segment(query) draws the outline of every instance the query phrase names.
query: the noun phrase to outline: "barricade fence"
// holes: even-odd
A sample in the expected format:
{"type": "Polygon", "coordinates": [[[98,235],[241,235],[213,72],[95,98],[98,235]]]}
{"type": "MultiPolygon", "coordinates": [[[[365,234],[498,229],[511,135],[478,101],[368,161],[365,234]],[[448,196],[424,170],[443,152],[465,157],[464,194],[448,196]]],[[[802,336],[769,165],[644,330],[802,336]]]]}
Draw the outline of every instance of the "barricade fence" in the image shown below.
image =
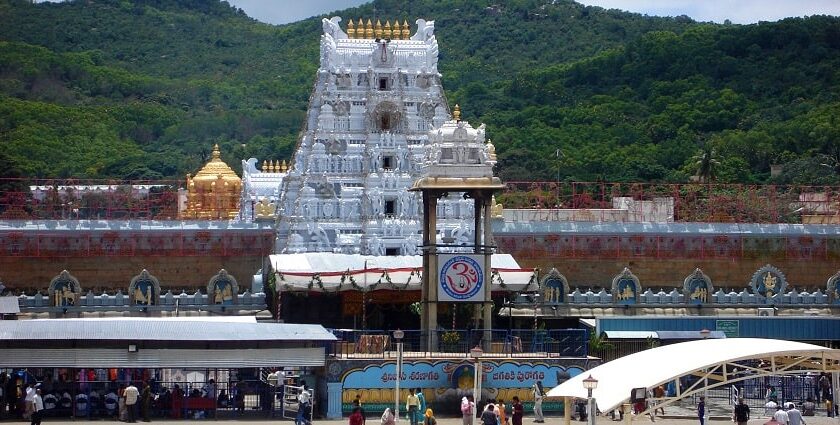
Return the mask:
{"type": "MultiPolygon", "coordinates": [[[[483,355],[495,358],[529,357],[538,354],[556,357],[587,357],[589,336],[586,329],[515,329],[507,330],[487,329],[454,329],[432,331],[427,333],[419,330],[403,330],[403,355],[407,358],[436,357],[459,357],[470,358],[472,348],[480,347],[483,355]]],[[[393,331],[377,330],[347,330],[333,329],[333,333],[338,339],[327,348],[331,355],[342,357],[365,358],[395,358],[397,354],[397,341],[393,335],[393,331]]]]}
{"type": "MultiPolygon", "coordinates": [[[[223,416],[282,416],[284,408],[292,410],[293,414],[297,413],[296,399],[283,401],[284,385],[272,385],[260,379],[247,379],[235,380],[228,378],[213,382],[165,381],[149,380],[150,397],[148,404],[143,400],[144,385],[142,380],[66,382],[39,381],[44,403],[44,417],[51,418],[124,419],[128,412],[122,412],[125,401],[120,399],[121,391],[129,381],[137,387],[141,395],[135,406],[136,419],[199,419],[223,416]]],[[[0,410],[0,418],[21,418],[25,409],[23,396],[16,394],[15,398],[4,398],[0,410]]],[[[22,393],[22,389],[13,388],[15,393],[22,393]]]]}
{"type": "MultiPolygon", "coordinates": [[[[497,197],[506,209],[581,210],[577,213],[536,214],[537,219],[557,221],[700,222],[771,223],[797,223],[806,220],[816,223],[837,223],[840,200],[840,187],[781,185],[630,183],[614,182],[507,182],[505,191],[497,197]]],[[[146,181],[58,179],[7,179],[0,179],[0,219],[49,220],[66,219],[97,220],[173,219],[178,217],[178,193],[185,185],[185,181],[171,180],[146,181]]]]}

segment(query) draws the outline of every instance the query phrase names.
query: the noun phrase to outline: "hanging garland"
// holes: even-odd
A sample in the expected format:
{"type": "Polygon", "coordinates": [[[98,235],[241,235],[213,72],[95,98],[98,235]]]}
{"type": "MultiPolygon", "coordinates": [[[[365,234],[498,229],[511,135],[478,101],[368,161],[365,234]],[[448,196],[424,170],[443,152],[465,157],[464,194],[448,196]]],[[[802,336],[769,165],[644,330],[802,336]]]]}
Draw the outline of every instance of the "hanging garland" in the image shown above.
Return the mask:
{"type": "Polygon", "coordinates": [[[539,273],[540,269],[539,268],[535,268],[533,273],[527,285],[526,284],[526,288],[530,288],[532,284],[536,284],[536,288],[538,291],[540,287],[539,282],[539,273]]]}
{"type": "Polygon", "coordinates": [[[280,275],[282,281],[282,276],[283,275],[278,272],[274,273],[270,273],[268,279],[267,285],[269,289],[273,292],[277,292],[276,285],[277,279],[277,275],[280,275]]]}
{"type": "MultiPolygon", "coordinates": [[[[395,289],[402,290],[406,290],[412,282],[422,281],[422,272],[420,268],[415,268],[410,273],[406,282],[402,284],[394,282],[387,270],[383,270],[378,280],[365,287],[358,283],[354,275],[349,269],[342,273],[338,286],[334,288],[326,288],[324,284],[320,273],[313,274],[306,286],[307,292],[317,288],[323,292],[340,292],[348,282],[353,289],[364,292],[375,290],[382,284],[387,284],[395,289]]],[[[303,292],[293,290],[300,287],[286,281],[285,277],[281,272],[277,271],[269,277],[269,286],[274,285],[276,286],[278,281],[283,283],[281,286],[284,291],[295,292],[303,292]]],[[[504,287],[504,282],[498,277],[504,287]]],[[[498,274],[496,270],[494,274],[498,274]]]]}
{"type": "Polygon", "coordinates": [[[279,271],[275,271],[275,272],[271,274],[274,279],[275,283],[279,279],[280,282],[282,282],[281,288],[285,291],[293,292],[294,286],[285,281],[285,276],[279,271]]]}
{"type": "Polygon", "coordinates": [[[383,270],[383,271],[379,279],[373,286],[374,288],[380,284],[383,283],[382,280],[384,277],[386,283],[390,285],[392,285],[392,281],[387,271],[388,270],[383,270]]]}
{"type": "Polygon", "coordinates": [[[313,275],[308,284],[308,290],[312,290],[314,285],[317,285],[320,290],[324,292],[324,287],[323,282],[322,282],[320,273],[317,273],[313,275]]]}
{"type": "Polygon", "coordinates": [[[346,282],[348,280],[353,288],[358,289],[356,290],[361,290],[361,288],[357,283],[353,275],[351,274],[349,269],[343,274],[342,274],[339,285],[339,291],[341,290],[341,286],[343,286],[346,282]]]}
{"type": "Polygon", "coordinates": [[[395,289],[403,290],[407,289],[410,284],[415,277],[422,282],[422,273],[420,268],[414,268],[411,272],[405,284],[401,285],[393,285],[395,289]]]}
{"type": "Polygon", "coordinates": [[[498,283],[502,289],[507,289],[507,286],[505,282],[501,276],[498,270],[499,269],[493,269],[491,273],[491,287],[493,283],[498,283]]]}

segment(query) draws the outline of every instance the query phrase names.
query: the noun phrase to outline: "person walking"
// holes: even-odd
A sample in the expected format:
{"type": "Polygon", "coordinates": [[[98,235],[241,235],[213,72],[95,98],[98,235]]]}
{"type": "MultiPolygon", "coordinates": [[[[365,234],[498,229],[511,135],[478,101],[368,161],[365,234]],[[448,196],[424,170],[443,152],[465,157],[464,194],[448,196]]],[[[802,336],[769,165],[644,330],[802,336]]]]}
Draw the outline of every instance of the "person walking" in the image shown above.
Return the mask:
{"type": "Polygon", "coordinates": [[[503,399],[498,399],[497,405],[499,420],[499,424],[502,425],[509,425],[506,413],[506,406],[503,399]]]}
{"type": "Polygon", "coordinates": [[[421,388],[417,388],[415,391],[418,399],[418,412],[417,410],[418,418],[418,423],[425,420],[425,414],[427,406],[425,397],[423,393],[421,388]]]}
{"type": "Polygon", "coordinates": [[[461,401],[461,405],[462,421],[463,425],[474,425],[475,409],[475,403],[470,400],[471,396],[464,396],[461,401]]]}
{"type": "MultiPolygon", "coordinates": [[[[306,387],[306,382],[302,381],[300,392],[298,396],[298,412],[296,420],[296,425],[309,425],[311,422],[309,418],[309,414],[311,402],[311,395],[309,391],[306,387]]],[[[359,413],[359,418],[363,420],[360,411],[359,413]]]]}
{"type": "Polygon", "coordinates": [[[31,414],[34,409],[33,406],[33,399],[36,392],[34,385],[28,383],[23,387],[25,388],[24,393],[24,408],[23,419],[27,420],[31,419],[31,414]]]}
{"type": "Polygon", "coordinates": [[[362,425],[363,423],[363,418],[359,407],[354,407],[351,414],[348,419],[349,421],[349,425],[362,425]]]}
{"type": "Polygon", "coordinates": [[[795,403],[790,403],[790,407],[787,412],[789,423],[789,425],[807,425],[803,418],[801,411],[797,409],[795,403]]]}
{"type": "Polygon", "coordinates": [[[744,401],[743,397],[738,399],[738,403],[735,405],[733,413],[733,421],[738,425],[746,425],[750,417],[750,410],[748,405],[744,401]]]}
{"type": "Polygon", "coordinates": [[[524,407],[521,402],[517,395],[512,398],[512,425],[522,425],[523,418],[524,414],[524,407]]]}
{"type": "Polygon", "coordinates": [[[700,395],[699,402],[697,405],[697,413],[700,424],[701,425],[705,425],[705,408],[706,410],[705,401],[705,397],[700,395]]]}
{"type": "Polygon", "coordinates": [[[34,392],[32,399],[31,425],[40,425],[42,417],[42,412],[44,408],[43,400],[41,396],[41,390],[37,388],[34,392]]]}
{"type": "Polygon", "coordinates": [[[544,423],[544,417],[542,408],[543,398],[545,396],[542,385],[541,381],[537,381],[533,387],[534,401],[534,422],[539,423],[544,423]]]}
{"type": "Polygon", "coordinates": [[[488,403],[486,409],[482,413],[481,418],[483,425],[497,425],[497,416],[494,410],[494,406],[492,403],[488,403]]]}
{"type": "Polygon", "coordinates": [[[776,412],[773,416],[773,419],[777,422],[782,425],[789,425],[789,418],[787,414],[781,405],[780,404],[777,408],[776,412]]]}
{"type": "Polygon", "coordinates": [[[145,380],[141,394],[141,417],[144,422],[149,422],[150,413],[152,398],[151,385],[145,380]]]}
{"type": "Polygon", "coordinates": [[[362,415],[362,421],[363,425],[366,424],[366,412],[363,407],[362,404],[361,399],[361,395],[357,394],[352,404],[352,408],[354,408],[358,407],[361,415],[362,415]]]}
{"type": "Polygon", "coordinates": [[[127,413],[128,423],[135,423],[137,414],[136,409],[139,396],[139,392],[138,388],[131,383],[125,388],[124,392],[125,396],[125,404],[127,413]]]}
{"type": "Polygon", "coordinates": [[[411,389],[407,398],[406,405],[407,414],[411,425],[418,425],[418,417],[417,413],[419,408],[419,400],[415,393],[415,389],[411,389]]]}

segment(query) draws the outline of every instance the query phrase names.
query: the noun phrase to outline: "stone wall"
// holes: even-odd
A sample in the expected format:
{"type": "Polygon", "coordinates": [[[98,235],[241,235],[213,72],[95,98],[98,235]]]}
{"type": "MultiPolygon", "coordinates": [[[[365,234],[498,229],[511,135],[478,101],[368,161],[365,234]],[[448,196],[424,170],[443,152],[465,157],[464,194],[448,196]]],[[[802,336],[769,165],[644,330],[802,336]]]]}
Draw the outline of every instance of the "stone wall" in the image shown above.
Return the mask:
{"type": "Polygon", "coordinates": [[[833,260],[812,260],[808,261],[766,258],[716,259],[670,259],[648,258],[537,258],[519,257],[514,251],[513,255],[523,268],[538,267],[545,272],[554,267],[567,278],[572,289],[579,287],[585,288],[594,287],[610,288],[613,277],[627,267],[639,278],[642,288],[661,287],[682,287],[684,278],[699,267],[710,277],[715,288],[731,288],[736,289],[748,287],[753,274],[760,268],[769,263],[782,271],[788,280],[788,288],[805,289],[825,289],[827,279],[840,270],[840,264],[833,260]]]}
{"type": "Polygon", "coordinates": [[[240,290],[250,289],[252,276],[261,268],[263,257],[259,255],[244,255],[233,257],[205,256],[192,257],[154,256],[116,257],[26,257],[22,258],[0,257],[0,277],[6,286],[13,290],[40,291],[45,294],[51,280],[63,270],[67,270],[79,280],[84,294],[91,289],[97,294],[104,290],[113,291],[121,288],[126,293],[131,279],[145,269],[158,278],[163,290],[171,289],[175,291],[203,288],[207,286],[209,280],[223,268],[236,278],[240,286],[240,290]]]}
{"type": "Polygon", "coordinates": [[[28,293],[39,290],[45,293],[52,279],[66,269],[79,280],[83,294],[92,290],[97,294],[128,289],[130,280],[144,269],[159,279],[162,290],[192,290],[205,287],[210,279],[224,267],[239,283],[240,290],[250,289],[252,277],[262,266],[264,258],[272,252],[274,234],[272,229],[255,226],[243,229],[226,229],[218,226],[195,229],[171,227],[167,229],[136,229],[127,225],[102,232],[97,229],[16,229],[12,231],[0,231],[0,281],[13,291],[24,291],[28,293]]]}

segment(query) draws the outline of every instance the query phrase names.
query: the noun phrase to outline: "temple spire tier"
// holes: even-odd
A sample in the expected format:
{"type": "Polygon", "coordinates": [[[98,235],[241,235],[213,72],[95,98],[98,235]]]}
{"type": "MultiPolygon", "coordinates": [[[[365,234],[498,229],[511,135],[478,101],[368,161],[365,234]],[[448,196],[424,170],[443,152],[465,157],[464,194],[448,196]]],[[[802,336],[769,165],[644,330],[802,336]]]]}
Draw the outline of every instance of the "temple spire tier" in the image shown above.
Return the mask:
{"type": "MultiPolygon", "coordinates": [[[[293,158],[278,190],[276,251],[280,253],[321,252],[372,255],[416,255],[420,253],[422,212],[420,195],[407,190],[417,178],[425,157],[430,130],[451,120],[437,70],[438,48],[433,21],[417,19],[417,32],[410,36],[408,22],[394,19],[354,19],[345,33],[339,25],[341,18],[335,17],[322,20],[324,32],[321,38],[320,64],[305,123],[293,158]]],[[[472,239],[474,203],[455,192],[439,203],[439,237],[464,242],[472,239]]]]}

